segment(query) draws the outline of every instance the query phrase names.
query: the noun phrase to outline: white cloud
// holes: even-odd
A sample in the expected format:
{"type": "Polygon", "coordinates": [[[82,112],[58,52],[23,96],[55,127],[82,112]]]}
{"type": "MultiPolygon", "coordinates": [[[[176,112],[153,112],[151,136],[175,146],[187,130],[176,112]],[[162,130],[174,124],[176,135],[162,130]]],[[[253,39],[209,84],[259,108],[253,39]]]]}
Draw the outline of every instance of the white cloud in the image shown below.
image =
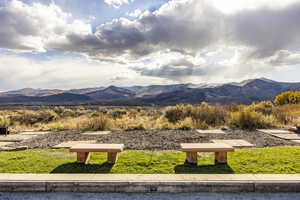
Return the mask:
{"type": "Polygon", "coordinates": [[[143,13],[140,9],[136,9],[132,12],[127,14],[129,15],[127,16],[134,17],[138,17],[143,13]]]}
{"type": "Polygon", "coordinates": [[[121,86],[134,85],[145,85],[157,83],[169,83],[163,79],[152,77],[141,77],[134,71],[125,66],[116,63],[100,62],[81,57],[77,58],[69,57],[50,57],[47,59],[41,60],[31,59],[23,56],[8,54],[0,55],[0,72],[1,76],[0,83],[1,86],[0,91],[26,87],[41,88],[51,88],[66,89],[105,86],[116,84],[121,86]]]}
{"type": "Polygon", "coordinates": [[[297,0],[271,0],[273,1],[267,0],[210,0],[213,5],[218,9],[223,12],[227,14],[231,14],[236,12],[240,12],[244,10],[253,10],[261,8],[280,9],[282,9],[292,5],[300,2],[297,0]]]}
{"type": "Polygon", "coordinates": [[[47,50],[46,43],[53,41],[64,41],[67,35],[71,34],[82,35],[91,33],[91,26],[80,20],[73,20],[71,14],[65,13],[57,6],[55,4],[45,5],[39,3],[35,3],[28,5],[17,0],[12,0],[7,2],[6,6],[0,9],[0,48],[24,51],[33,51],[42,52],[47,50]]]}
{"type": "MultiPolygon", "coordinates": [[[[27,4],[17,0],[10,0],[6,6],[0,9],[0,48],[21,51],[40,51],[54,50],[85,55],[90,59],[111,63],[133,76],[137,83],[143,83],[142,78],[150,82],[177,81],[201,81],[241,79],[256,76],[271,70],[277,66],[296,65],[300,63],[299,49],[300,35],[300,2],[295,0],[282,1],[252,0],[239,1],[233,0],[171,0],[154,12],[137,10],[130,14],[133,18],[119,18],[98,26],[93,33],[89,20],[77,20],[54,4],[46,5],[37,3],[27,4]]],[[[101,64],[101,70],[108,69],[107,74],[111,81],[122,81],[122,84],[129,83],[132,79],[125,79],[126,75],[115,73],[101,64]]],[[[87,72],[79,70],[81,64],[83,69],[84,63],[73,66],[76,73],[89,75],[93,78],[96,71],[87,72]]],[[[46,69],[52,68],[52,74],[59,74],[61,69],[51,67],[48,61],[41,63],[46,69]]],[[[106,3],[117,7],[125,3],[129,3],[129,0],[106,1],[106,3]]],[[[71,70],[71,60],[67,60],[64,66],[57,63],[52,64],[60,66],[62,70],[71,70]]],[[[40,68],[34,68],[32,76],[36,73],[42,72],[40,68]]],[[[59,83],[68,83],[61,76],[59,83]]],[[[78,84],[85,84],[79,77],[78,84]]],[[[56,80],[58,76],[53,75],[51,79],[56,80]]],[[[27,73],[25,77],[31,77],[27,73]]],[[[71,78],[77,79],[75,75],[71,78]]]]}
{"type": "Polygon", "coordinates": [[[124,4],[129,4],[129,3],[134,1],[132,0],[104,0],[105,3],[114,7],[114,8],[118,8],[124,4]]]}

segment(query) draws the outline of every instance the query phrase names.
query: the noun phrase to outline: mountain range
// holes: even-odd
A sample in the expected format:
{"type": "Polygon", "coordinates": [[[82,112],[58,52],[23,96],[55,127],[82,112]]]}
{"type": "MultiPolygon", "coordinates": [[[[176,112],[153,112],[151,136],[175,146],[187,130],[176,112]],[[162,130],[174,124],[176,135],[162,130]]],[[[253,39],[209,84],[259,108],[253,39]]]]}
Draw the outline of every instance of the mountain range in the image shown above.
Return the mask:
{"type": "Polygon", "coordinates": [[[4,92],[0,93],[0,103],[2,104],[43,103],[100,103],[98,104],[104,103],[107,105],[130,105],[171,105],[183,103],[184,104],[193,104],[205,101],[205,102],[225,104],[230,103],[236,103],[249,104],[255,101],[271,100],[278,94],[285,91],[294,91],[300,89],[300,82],[296,83],[279,82],[263,78],[251,79],[236,83],[216,84],[186,84],[164,85],[137,86],[125,87],[118,87],[114,86],[66,90],[52,89],[42,89],[26,88],[18,90],[4,92]]]}

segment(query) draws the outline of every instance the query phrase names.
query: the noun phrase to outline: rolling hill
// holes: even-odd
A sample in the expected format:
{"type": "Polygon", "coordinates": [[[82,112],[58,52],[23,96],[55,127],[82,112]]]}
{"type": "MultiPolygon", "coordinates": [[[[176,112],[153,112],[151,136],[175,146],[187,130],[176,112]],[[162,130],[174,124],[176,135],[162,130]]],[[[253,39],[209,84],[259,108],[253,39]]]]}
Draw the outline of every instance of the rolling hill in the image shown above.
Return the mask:
{"type": "Polygon", "coordinates": [[[137,86],[125,87],[119,87],[113,86],[105,87],[89,88],[66,90],[61,90],[39,89],[28,88],[0,93],[0,104],[15,103],[41,103],[78,102],[82,103],[87,102],[113,104],[117,102],[121,104],[160,105],[171,105],[183,103],[185,104],[189,103],[192,104],[199,103],[203,101],[214,103],[219,103],[223,104],[230,103],[238,103],[249,104],[254,101],[271,100],[278,94],[285,91],[294,91],[300,89],[300,83],[295,83],[279,82],[263,78],[259,79],[246,80],[238,83],[216,84],[186,84],[164,85],[137,86]]]}

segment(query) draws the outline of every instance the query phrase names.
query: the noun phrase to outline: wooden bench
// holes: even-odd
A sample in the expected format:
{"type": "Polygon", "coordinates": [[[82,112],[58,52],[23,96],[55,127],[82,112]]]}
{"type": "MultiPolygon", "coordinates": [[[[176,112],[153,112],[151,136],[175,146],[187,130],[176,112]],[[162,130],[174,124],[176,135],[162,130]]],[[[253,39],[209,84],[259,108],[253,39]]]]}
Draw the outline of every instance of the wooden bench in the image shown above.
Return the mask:
{"type": "Polygon", "coordinates": [[[108,163],[113,164],[116,162],[117,158],[117,154],[122,151],[123,151],[124,145],[122,144],[79,144],[75,145],[70,148],[70,152],[76,152],[77,154],[77,162],[82,163],[88,163],[89,159],[90,152],[107,152],[107,161],[108,163]]]}
{"type": "Polygon", "coordinates": [[[235,149],[231,146],[226,144],[218,143],[182,143],[181,145],[180,143],[181,149],[181,151],[186,152],[186,162],[190,163],[191,164],[197,164],[197,152],[215,152],[215,163],[218,164],[218,163],[222,164],[227,163],[227,152],[233,152],[234,150],[235,149]]]}

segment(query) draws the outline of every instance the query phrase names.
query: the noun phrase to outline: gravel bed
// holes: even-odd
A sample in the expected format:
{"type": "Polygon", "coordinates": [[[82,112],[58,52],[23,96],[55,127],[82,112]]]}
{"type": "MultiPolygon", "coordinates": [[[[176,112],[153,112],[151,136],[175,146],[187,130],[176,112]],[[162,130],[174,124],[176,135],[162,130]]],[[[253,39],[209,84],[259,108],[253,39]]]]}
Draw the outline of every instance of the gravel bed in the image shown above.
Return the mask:
{"type": "Polygon", "coordinates": [[[228,130],[226,134],[199,133],[195,130],[188,131],[172,130],[147,130],[145,131],[115,131],[105,135],[97,135],[95,136],[83,135],[78,132],[59,132],[51,133],[33,138],[33,139],[28,140],[14,144],[13,146],[28,146],[28,148],[50,148],[55,145],[68,141],[93,140],[97,140],[97,143],[121,143],[125,144],[125,149],[136,150],[174,150],[179,149],[179,143],[200,143],[209,142],[213,139],[243,139],[253,144],[257,147],[284,146],[282,145],[299,145],[299,144],[256,131],[228,130]]]}

